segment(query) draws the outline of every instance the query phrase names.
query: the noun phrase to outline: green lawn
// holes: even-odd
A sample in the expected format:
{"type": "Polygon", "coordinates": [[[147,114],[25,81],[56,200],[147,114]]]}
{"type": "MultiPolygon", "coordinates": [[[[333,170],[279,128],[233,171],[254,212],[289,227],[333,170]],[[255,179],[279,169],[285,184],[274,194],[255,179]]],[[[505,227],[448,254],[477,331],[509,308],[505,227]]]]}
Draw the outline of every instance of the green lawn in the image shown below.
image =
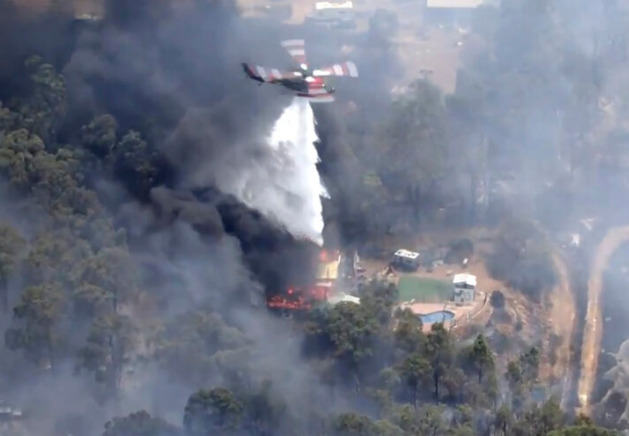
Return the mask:
{"type": "Polygon", "coordinates": [[[417,302],[423,302],[427,303],[447,301],[452,297],[452,286],[449,282],[430,278],[423,278],[412,276],[402,276],[399,281],[399,301],[404,302],[413,299],[417,302]]]}

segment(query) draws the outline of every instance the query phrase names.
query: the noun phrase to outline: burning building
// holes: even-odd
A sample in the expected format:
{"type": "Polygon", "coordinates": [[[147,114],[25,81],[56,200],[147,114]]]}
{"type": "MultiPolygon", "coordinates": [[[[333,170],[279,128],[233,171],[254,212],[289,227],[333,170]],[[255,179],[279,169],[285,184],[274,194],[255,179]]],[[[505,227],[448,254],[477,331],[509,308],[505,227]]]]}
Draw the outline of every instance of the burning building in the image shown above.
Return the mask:
{"type": "MultiPolygon", "coordinates": [[[[344,257],[337,251],[330,251],[322,250],[319,257],[316,276],[313,285],[302,288],[290,288],[283,294],[271,296],[267,301],[267,306],[272,309],[289,310],[308,310],[318,303],[327,303],[336,304],[340,302],[349,301],[359,304],[360,299],[348,295],[342,292],[338,289],[339,281],[339,273],[344,263],[344,257]]],[[[355,255],[350,263],[354,264],[355,255]]]]}
{"type": "Polygon", "coordinates": [[[327,288],[328,291],[333,288],[339,277],[339,270],[341,263],[341,256],[338,251],[330,252],[331,251],[322,250],[319,257],[319,263],[317,268],[317,272],[315,280],[315,286],[319,288],[327,288]]]}

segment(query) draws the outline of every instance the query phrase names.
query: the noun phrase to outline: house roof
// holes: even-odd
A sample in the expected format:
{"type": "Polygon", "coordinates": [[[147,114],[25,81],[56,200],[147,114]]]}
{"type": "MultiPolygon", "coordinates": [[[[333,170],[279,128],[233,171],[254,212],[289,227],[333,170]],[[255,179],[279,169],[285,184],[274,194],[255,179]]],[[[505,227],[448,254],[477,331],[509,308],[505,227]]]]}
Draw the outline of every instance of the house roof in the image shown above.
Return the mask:
{"type": "Polygon", "coordinates": [[[353,2],[351,1],[347,1],[342,3],[336,2],[316,2],[315,4],[315,8],[318,12],[320,10],[337,9],[352,9],[353,7],[353,2]]]}
{"type": "Polygon", "coordinates": [[[453,284],[460,284],[462,283],[475,287],[477,283],[477,280],[476,276],[468,273],[458,273],[460,274],[455,274],[453,278],[453,284]]]}
{"type": "Polygon", "coordinates": [[[483,4],[485,0],[427,0],[426,8],[447,8],[454,9],[461,8],[459,9],[471,8],[475,8],[483,4]]]}

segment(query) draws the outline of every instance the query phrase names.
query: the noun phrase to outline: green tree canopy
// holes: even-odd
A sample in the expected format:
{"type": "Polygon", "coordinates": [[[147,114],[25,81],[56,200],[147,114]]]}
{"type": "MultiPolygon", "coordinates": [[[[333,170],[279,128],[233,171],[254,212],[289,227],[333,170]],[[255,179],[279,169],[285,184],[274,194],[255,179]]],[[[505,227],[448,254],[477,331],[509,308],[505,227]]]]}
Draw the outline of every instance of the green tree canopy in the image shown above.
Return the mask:
{"type": "Polygon", "coordinates": [[[185,407],[184,416],[184,427],[187,433],[191,436],[208,436],[218,431],[226,431],[234,429],[240,425],[244,407],[242,403],[236,399],[230,391],[224,388],[215,388],[211,390],[201,390],[192,395],[188,400],[185,407]]]}
{"type": "Polygon", "coordinates": [[[152,417],[148,412],[142,410],[121,418],[115,418],[105,424],[105,429],[102,436],[183,436],[183,433],[176,427],[167,423],[161,419],[152,417]]]}

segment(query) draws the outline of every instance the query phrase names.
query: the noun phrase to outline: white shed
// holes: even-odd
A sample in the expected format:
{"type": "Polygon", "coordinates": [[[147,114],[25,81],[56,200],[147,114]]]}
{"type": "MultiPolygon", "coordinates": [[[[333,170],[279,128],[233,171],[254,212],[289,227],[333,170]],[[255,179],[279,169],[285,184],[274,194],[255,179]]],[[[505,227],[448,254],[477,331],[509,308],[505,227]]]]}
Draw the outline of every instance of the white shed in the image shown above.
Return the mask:
{"type": "Polygon", "coordinates": [[[454,286],[453,298],[454,302],[463,304],[473,302],[475,298],[475,291],[477,284],[477,280],[476,276],[468,273],[462,273],[454,275],[453,280],[453,288],[454,286]]]}

